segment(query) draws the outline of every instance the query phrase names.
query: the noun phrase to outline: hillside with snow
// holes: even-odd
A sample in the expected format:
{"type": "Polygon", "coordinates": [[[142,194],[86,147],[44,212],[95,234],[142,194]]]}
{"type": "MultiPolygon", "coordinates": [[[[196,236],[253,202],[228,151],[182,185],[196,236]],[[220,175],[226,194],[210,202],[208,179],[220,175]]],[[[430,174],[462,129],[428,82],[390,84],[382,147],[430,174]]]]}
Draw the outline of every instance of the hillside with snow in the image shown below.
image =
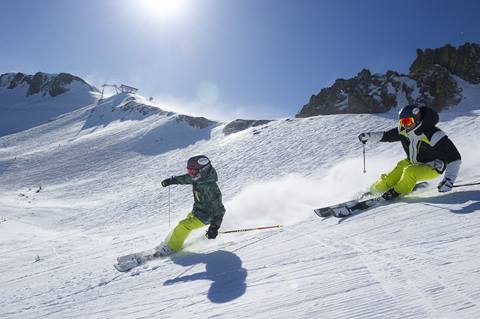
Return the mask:
{"type": "MultiPolygon", "coordinates": [[[[447,194],[438,194],[435,180],[428,187],[386,206],[381,206],[344,220],[332,219],[323,220],[312,213],[315,208],[358,197],[382,172],[388,171],[404,154],[399,143],[366,144],[367,173],[363,174],[362,148],[356,136],[362,132],[392,128],[396,123],[396,110],[380,114],[331,115],[277,120],[228,135],[223,132],[225,124],[166,112],[137,95],[120,94],[100,101],[95,96],[49,121],[0,137],[0,261],[1,273],[0,318],[429,318],[477,318],[480,311],[480,186],[457,188],[447,194]],[[186,159],[197,154],[207,154],[217,171],[227,213],[222,226],[223,230],[282,224],[280,229],[219,235],[216,240],[205,240],[204,230],[194,232],[188,239],[184,250],[170,258],[152,261],[128,273],[119,273],[112,267],[118,256],[154,247],[162,241],[172,227],[190,211],[192,203],[191,186],[160,187],[160,182],[168,176],[185,173],[186,159]]],[[[457,183],[479,181],[480,87],[458,79],[464,98],[457,107],[442,112],[440,126],[456,144],[464,160],[457,183]]],[[[54,98],[56,107],[64,105],[60,95],[54,98]]],[[[0,114],[13,114],[3,108],[0,114]]],[[[13,115],[24,114],[17,108],[13,115]]]]}
{"type": "Polygon", "coordinates": [[[49,121],[53,121],[56,117],[80,108],[88,104],[94,103],[98,97],[98,90],[80,78],[67,73],[55,74],[48,74],[39,72],[34,75],[28,75],[21,73],[7,73],[0,75],[0,136],[7,135],[29,129],[49,121]]]}

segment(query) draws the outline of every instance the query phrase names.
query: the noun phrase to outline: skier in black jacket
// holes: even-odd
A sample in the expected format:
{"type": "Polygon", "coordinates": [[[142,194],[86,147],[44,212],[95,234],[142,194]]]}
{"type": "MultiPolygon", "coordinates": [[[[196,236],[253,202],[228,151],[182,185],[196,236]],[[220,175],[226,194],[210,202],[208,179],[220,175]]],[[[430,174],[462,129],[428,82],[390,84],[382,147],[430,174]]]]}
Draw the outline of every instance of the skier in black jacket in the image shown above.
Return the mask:
{"type": "Polygon", "coordinates": [[[399,113],[399,127],[383,132],[374,132],[362,133],[358,137],[363,144],[369,141],[393,142],[400,141],[407,155],[406,159],[399,161],[393,170],[386,174],[382,174],[380,178],[372,185],[371,191],[377,193],[383,193],[382,197],[387,200],[393,199],[401,194],[410,194],[418,181],[432,180],[444,173],[443,179],[438,185],[438,192],[447,192],[451,190],[456,179],[461,165],[461,157],[456,147],[446,134],[436,126],[439,119],[438,113],[431,108],[412,105],[406,105],[399,113]]]}

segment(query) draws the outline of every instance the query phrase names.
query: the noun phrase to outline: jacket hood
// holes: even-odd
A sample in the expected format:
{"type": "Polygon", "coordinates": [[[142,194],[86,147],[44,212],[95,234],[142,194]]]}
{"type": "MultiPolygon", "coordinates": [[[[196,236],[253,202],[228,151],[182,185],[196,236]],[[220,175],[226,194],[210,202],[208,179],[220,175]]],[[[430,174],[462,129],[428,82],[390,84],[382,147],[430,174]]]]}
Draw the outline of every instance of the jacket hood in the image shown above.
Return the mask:
{"type": "Polygon", "coordinates": [[[199,184],[208,183],[214,183],[218,181],[218,176],[216,171],[213,166],[212,166],[209,171],[208,175],[197,180],[195,183],[199,184]]]}
{"type": "Polygon", "coordinates": [[[439,117],[438,113],[434,110],[428,107],[421,107],[420,109],[422,116],[422,121],[420,127],[434,127],[439,121],[439,117]]]}

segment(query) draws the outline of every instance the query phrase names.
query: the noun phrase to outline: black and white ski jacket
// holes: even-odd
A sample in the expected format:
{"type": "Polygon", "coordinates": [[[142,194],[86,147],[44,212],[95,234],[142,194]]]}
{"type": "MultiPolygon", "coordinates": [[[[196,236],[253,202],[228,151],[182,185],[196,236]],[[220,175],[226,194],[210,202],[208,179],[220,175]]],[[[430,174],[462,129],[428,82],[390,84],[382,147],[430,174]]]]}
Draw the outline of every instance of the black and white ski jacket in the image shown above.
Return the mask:
{"type": "Polygon", "coordinates": [[[371,132],[371,139],[383,142],[396,142],[400,140],[410,162],[414,164],[426,164],[431,166],[441,174],[445,172],[445,177],[454,182],[458,174],[461,163],[461,156],[454,144],[442,130],[435,126],[438,122],[439,118],[438,113],[432,109],[427,107],[421,107],[422,117],[422,122],[414,130],[407,132],[404,128],[400,126],[384,132],[371,132]]]}

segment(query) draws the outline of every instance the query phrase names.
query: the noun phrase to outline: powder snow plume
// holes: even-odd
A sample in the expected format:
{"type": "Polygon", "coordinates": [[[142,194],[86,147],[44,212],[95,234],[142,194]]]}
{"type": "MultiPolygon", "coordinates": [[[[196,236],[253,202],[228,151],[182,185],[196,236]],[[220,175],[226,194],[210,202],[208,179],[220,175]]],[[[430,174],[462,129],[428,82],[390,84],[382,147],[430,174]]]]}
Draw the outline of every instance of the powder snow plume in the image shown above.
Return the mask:
{"type": "Polygon", "coordinates": [[[224,221],[224,227],[251,227],[272,224],[281,224],[288,225],[297,223],[312,217],[312,209],[349,200],[368,190],[369,187],[383,171],[387,171],[394,163],[391,158],[376,156],[370,160],[375,165],[374,169],[367,170],[367,174],[363,173],[363,165],[360,158],[350,159],[340,162],[330,169],[325,176],[307,176],[299,174],[291,174],[265,181],[254,183],[242,189],[240,193],[225,204],[227,212],[224,221]]]}

